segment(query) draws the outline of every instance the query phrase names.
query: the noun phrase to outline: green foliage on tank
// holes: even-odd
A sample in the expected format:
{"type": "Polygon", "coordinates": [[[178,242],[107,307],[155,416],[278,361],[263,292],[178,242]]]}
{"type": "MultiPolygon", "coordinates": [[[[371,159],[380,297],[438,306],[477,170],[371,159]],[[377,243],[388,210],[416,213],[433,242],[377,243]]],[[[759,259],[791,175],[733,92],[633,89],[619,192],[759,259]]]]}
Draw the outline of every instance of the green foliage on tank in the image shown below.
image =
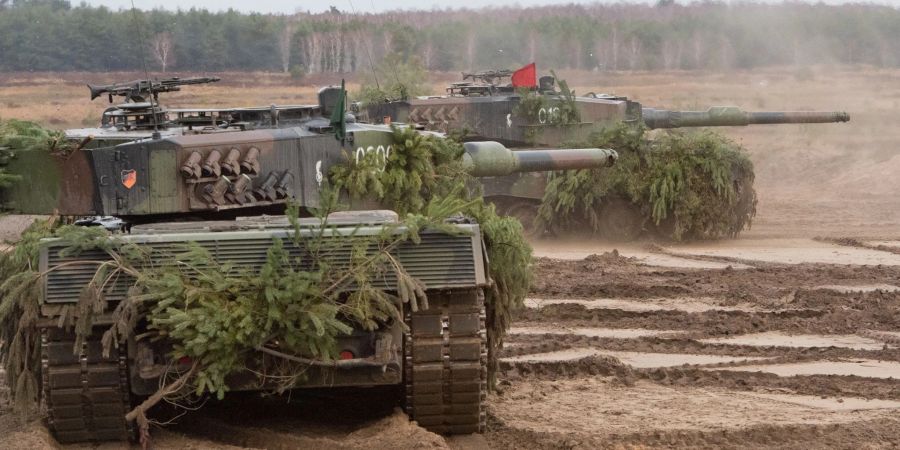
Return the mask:
{"type": "Polygon", "coordinates": [[[591,144],[618,148],[620,156],[618,163],[611,168],[554,173],[549,179],[537,220],[545,226],[556,229],[572,228],[586,222],[594,232],[601,232],[605,224],[603,214],[614,214],[607,206],[618,199],[625,199],[639,215],[642,227],[675,240],[733,237],[750,224],[756,212],[756,194],[753,188],[754,175],[752,162],[741,147],[719,134],[709,131],[668,132],[650,139],[642,128],[629,127],[623,124],[592,135],[591,144]]]}
{"type": "Polygon", "coordinates": [[[39,211],[46,213],[52,212],[59,202],[60,188],[60,179],[59,162],[66,160],[78,144],[67,140],[63,132],[46,128],[34,122],[12,119],[0,122],[0,201],[5,209],[25,210],[29,212],[39,211]]]}
{"type": "Polygon", "coordinates": [[[489,364],[492,381],[499,361],[498,353],[511,322],[512,311],[522,306],[531,284],[531,247],[524,238],[522,226],[516,219],[498,215],[495,208],[476,191],[470,189],[474,181],[462,163],[464,147],[456,141],[419,133],[409,128],[393,128],[393,149],[384,165],[375,152],[358,161],[350,159],[348,164],[334,167],[329,176],[334,186],[346,190],[352,198],[360,201],[374,197],[381,205],[402,215],[416,213],[430,214],[431,205],[440,204],[448,199],[462,202],[461,214],[474,218],[480,226],[490,262],[489,271],[493,284],[485,293],[487,319],[489,364]]]}
{"type": "Polygon", "coordinates": [[[6,372],[6,381],[11,390],[13,402],[17,410],[27,413],[37,410],[40,388],[38,380],[40,373],[40,351],[38,325],[42,291],[40,283],[39,262],[40,240],[53,234],[59,223],[54,219],[34,221],[23,233],[16,246],[8,251],[0,252],[0,363],[6,372]]]}
{"type": "Polygon", "coordinates": [[[22,173],[10,173],[6,168],[21,152],[64,153],[72,148],[73,144],[66,140],[62,132],[47,129],[33,122],[12,119],[5,121],[0,120],[0,167],[0,188],[8,188],[18,181],[22,181],[22,173]]]}

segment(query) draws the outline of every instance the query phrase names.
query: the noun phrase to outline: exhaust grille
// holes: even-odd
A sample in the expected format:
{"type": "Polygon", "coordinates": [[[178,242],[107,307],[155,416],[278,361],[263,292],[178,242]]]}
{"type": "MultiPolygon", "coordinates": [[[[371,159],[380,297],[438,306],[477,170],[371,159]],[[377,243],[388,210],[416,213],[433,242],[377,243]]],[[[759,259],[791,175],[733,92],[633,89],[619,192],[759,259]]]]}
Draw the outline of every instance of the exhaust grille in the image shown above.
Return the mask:
{"type": "MultiPolygon", "coordinates": [[[[428,289],[460,288],[481,285],[486,283],[480,235],[477,225],[457,225],[464,233],[456,235],[433,232],[421,233],[421,244],[405,242],[392,251],[410,275],[425,284],[428,289]]],[[[315,262],[306,250],[292,244],[290,231],[284,230],[255,230],[251,231],[159,234],[126,236],[122,239],[144,245],[153,256],[149,260],[157,263],[183,248],[185,244],[191,242],[206,248],[219,263],[232,263],[235,267],[258,271],[266,261],[267,252],[276,239],[282,239],[292,261],[299,261],[297,269],[310,270],[315,262]]],[[[77,302],[80,294],[97,271],[98,263],[110,260],[110,256],[101,250],[86,251],[77,256],[62,257],[59,253],[65,247],[58,241],[49,241],[41,251],[41,270],[55,269],[46,275],[44,282],[44,301],[49,304],[77,302]]],[[[346,267],[350,265],[351,249],[349,243],[336,244],[323,245],[325,258],[332,267],[346,267]]],[[[133,280],[124,275],[104,292],[108,301],[117,301],[124,299],[133,280]]],[[[396,276],[389,267],[375,274],[375,284],[392,291],[396,286],[396,276]]],[[[350,230],[357,235],[375,234],[381,230],[373,227],[350,230]]],[[[343,232],[339,227],[326,231],[326,236],[343,232]]],[[[304,235],[314,231],[305,229],[304,235]]]]}

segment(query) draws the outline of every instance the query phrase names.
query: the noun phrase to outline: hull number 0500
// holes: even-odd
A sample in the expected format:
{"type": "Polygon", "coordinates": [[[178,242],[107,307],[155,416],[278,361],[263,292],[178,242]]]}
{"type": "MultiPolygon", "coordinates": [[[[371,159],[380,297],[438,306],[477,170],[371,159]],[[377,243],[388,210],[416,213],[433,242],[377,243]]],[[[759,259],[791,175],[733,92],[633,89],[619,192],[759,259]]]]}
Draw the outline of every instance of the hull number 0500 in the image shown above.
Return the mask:
{"type": "Polygon", "coordinates": [[[391,145],[384,146],[379,144],[378,146],[358,147],[355,152],[355,160],[358,165],[366,156],[367,154],[374,153],[377,155],[376,160],[380,170],[382,171],[385,169],[387,161],[391,153],[392,149],[391,145]]]}

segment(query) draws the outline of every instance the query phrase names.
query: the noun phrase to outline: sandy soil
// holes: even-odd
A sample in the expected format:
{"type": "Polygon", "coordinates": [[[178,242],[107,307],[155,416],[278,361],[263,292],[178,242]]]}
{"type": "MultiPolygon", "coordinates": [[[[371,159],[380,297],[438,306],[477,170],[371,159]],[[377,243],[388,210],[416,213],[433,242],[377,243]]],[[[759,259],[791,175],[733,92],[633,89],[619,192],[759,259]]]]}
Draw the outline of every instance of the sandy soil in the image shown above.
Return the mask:
{"type": "MultiPolygon", "coordinates": [[[[155,448],[535,448],[542,449],[664,447],[717,448],[896,448],[900,446],[900,213],[900,158],[899,154],[900,72],[855,68],[815,68],[814,80],[800,79],[790,68],[746,73],[605,74],[561,71],[578,92],[613,92],[642,100],[648,106],[704,110],[709,105],[735,104],[749,110],[846,109],[852,116],[851,124],[732,128],[723,131],[749,148],[756,166],[760,205],[753,228],[736,240],[682,244],[663,242],[615,243],[572,241],[536,242],[535,283],[504,350],[498,392],[489,397],[489,428],[484,436],[449,438],[434,435],[409,422],[387,392],[372,390],[302,393],[286,399],[231,395],[222,402],[213,402],[153,434],[155,448]]],[[[0,78],[0,115],[48,121],[62,111],[75,111],[57,123],[62,127],[91,122],[104,105],[84,103],[85,90],[75,75],[60,78],[42,74],[41,92],[54,92],[54,108],[32,110],[25,107],[40,93],[13,77],[0,78]]],[[[0,385],[0,448],[57,448],[38,417],[24,423],[12,415],[0,385]]],[[[312,101],[313,89],[267,76],[263,85],[242,93],[241,99],[263,104],[312,101]]],[[[218,87],[204,87],[193,97],[180,93],[173,98],[175,104],[218,99],[218,87]]],[[[239,86],[254,75],[231,74],[244,77],[225,87],[239,86]]],[[[13,226],[24,220],[8,219],[13,226]]]]}

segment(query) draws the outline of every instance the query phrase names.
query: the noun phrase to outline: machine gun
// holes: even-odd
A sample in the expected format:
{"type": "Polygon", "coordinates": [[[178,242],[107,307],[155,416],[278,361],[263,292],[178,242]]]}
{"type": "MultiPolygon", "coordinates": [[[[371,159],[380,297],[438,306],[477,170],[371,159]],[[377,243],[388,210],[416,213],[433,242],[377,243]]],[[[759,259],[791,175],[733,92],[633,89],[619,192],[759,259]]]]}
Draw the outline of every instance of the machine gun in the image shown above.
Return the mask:
{"type": "Polygon", "coordinates": [[[463,80],[468,80],[470,79],[474,82],[480,81],[486,84],[493,86],[497,85],[503,78],[508,78],[512,76],[513,72],[507,69],[499,69],[497,70],[490,70],[468,73],[463,72],[463,80]]]}
{"type": "Polygon", "coordinates": [[[158,94],[162,92],[170,92],[179,91],[181,86],[190,85],[211,83],[220,81],[219,77],[197,77],[185,78],[174,77],[160,80],[136,80],[129,82],[106,85],[94,85],[88,84],[91,94],[91,101],[106,93],[109,97],[109,102],[113,104],[113,96],[121,96],[135,103],[145,103],[151,94],[154,100],[158,102],[158,94]]]}

